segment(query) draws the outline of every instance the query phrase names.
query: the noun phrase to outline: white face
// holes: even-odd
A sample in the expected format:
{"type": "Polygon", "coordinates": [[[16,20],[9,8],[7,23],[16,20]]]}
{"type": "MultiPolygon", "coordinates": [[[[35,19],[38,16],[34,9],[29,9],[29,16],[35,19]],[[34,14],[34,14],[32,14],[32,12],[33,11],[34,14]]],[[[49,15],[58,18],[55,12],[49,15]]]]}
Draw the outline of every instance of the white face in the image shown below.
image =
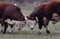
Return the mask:
{"type": "Polygon", "coordinates": [[[34,29],[35,25],[36,25],[36,21],[34,20],[30,20],[27,18],[25,18],[27,24],[30,28],[31,30],[34,29]]]}

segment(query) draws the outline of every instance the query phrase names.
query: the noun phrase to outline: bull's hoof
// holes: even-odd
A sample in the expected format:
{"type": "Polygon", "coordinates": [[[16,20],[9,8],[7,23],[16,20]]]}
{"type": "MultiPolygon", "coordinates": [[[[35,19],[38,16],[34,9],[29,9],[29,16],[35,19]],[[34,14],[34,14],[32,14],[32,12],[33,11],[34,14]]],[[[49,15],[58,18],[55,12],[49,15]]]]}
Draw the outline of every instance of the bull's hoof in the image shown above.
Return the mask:
{"type": "Polygon", "coordinates": [[[50,34],[50,31],[48,30],[46,30],[47,34],[50,34]]]}
{"type": "Polygon", "coordinates": [[[6,32],[3,32],[4,35],[6,32]]]}
{"type": "Polygon", "coordinates": [[[0,31],[3,32],[3,30],[0,31]]]}
{"type": "Polygon", "coordinates": [[[5,32],[2,33],[5,34],[5,32]]]}
{"type": "Polygon", "coordinates": [[[33,30],[33,28],[30,29],[33,30]]]}

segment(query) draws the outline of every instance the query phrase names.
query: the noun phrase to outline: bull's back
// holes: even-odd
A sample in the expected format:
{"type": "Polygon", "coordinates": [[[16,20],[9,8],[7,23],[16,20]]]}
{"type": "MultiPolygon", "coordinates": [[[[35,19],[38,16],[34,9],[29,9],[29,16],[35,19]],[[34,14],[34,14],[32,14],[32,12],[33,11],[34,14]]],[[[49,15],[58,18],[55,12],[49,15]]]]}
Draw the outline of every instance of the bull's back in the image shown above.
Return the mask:
{"type": "Polygon", "coordinates": [[[17,6],[10,4],[12,5],[7,6],[4,12],[3,17],[3,18],[8,19],[9,18],[10,19],[17,20],[22,21],[20,20],[25,20],[24,17],[24,16],[21,11],[21,9],[17,6]]]}

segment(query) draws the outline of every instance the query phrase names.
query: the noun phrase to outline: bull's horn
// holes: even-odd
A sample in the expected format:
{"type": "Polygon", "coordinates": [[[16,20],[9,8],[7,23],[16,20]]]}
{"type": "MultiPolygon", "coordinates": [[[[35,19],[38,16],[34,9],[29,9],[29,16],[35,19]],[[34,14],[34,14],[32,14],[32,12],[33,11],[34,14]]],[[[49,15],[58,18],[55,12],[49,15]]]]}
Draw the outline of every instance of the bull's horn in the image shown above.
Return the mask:
{"type": "Polygon", "coordinates": [[[26,18],[25,16],[25,20],[28,20],[27,16],[26,18]]]}

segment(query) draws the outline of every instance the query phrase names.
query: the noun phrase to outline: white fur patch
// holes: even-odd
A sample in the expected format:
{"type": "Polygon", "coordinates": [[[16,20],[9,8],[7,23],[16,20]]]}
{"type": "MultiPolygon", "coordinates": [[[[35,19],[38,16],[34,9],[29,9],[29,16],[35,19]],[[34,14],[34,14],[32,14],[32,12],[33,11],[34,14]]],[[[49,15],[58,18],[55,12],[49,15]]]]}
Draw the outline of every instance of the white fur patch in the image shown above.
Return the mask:
{"type": "Polygon", "coordinates": [[[46,30],[49,30],[49,27],[47,25],[46,30]]]}
{"type": "Polygon", "coordinates": [[[21,30],[25,25],[26,24],[25,21],[16,21],[12,20],[12,23],[13,21],[15,25],[13,25],[17,27],[17,29],[20,29],[21,30]]]}
{"type": "Polygon", "coordinates": [[[17,6],[16,2],[14,5],[17,6]]]}
{"type": "Polygon", "coordinates": [[[4,21],[10,24],[14,24],[14,26],[18,29],[22,29],[25,25],[26,24],[25,21],[17,21],[8,19],[4,21]]]}
{"type": "Polygon", "coordinates": [[[34,28],[34,27],[36,23],[35,19],[34,21],[32,20],[30,20],[25,17],[26,23],[30,28],[34,28]]]}
{"type": "Polygon", "coordinates": [[[39,29],[39,33],[43,32],[42,31],[42,29],[39,29]]]}
{"type": "Polygon", "coordinates": [[[15,23],[11,21],[13,20],[8,19],[4,21],[10,24],[14,24],[15,23]]]}

